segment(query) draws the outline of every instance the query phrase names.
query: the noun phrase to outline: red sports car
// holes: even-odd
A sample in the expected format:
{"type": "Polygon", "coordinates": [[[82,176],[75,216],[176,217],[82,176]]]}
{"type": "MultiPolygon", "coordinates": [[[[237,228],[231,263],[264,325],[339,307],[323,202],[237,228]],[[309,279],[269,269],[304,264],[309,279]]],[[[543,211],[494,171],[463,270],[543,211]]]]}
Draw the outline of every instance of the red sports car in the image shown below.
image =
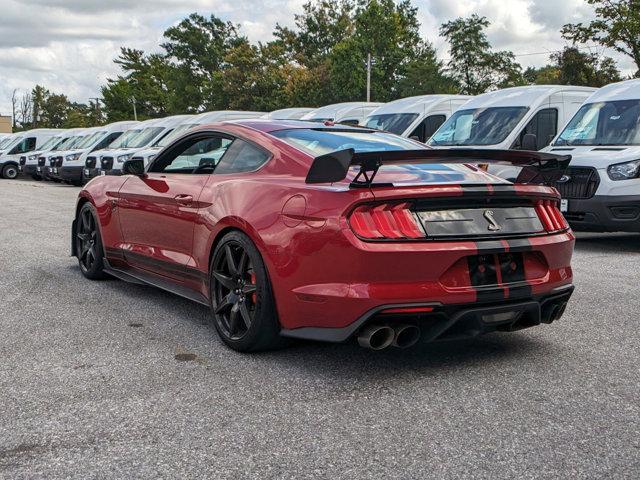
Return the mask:
{"type": "Polygon", "coordinates": [[[273,348],[287,337],[342,342],[354,337],[366,348],[406,347],[418,342],[467,337],[494,331],[512,331],[554,321],[562,315],[573,289],[570,263],[575,239],[560,211],[558,191],[548,185],[557,179],[571,158],[535,152],[486,150],[432,150],[417,142],[383,132],[327,123],[250,120],[212,124],[187,133],[159,153],[146,169],[138,159],[125,162],[122,176],[96,177],[79,193],[71,247],[85,277],[95,279],[110,275],[127,281],[150,284],[210,306],[218,334],[227,345],[242,352],[273,348]],[[516,184],[495,177],[473,165],[500,162],[524,167],[516,184]]]}

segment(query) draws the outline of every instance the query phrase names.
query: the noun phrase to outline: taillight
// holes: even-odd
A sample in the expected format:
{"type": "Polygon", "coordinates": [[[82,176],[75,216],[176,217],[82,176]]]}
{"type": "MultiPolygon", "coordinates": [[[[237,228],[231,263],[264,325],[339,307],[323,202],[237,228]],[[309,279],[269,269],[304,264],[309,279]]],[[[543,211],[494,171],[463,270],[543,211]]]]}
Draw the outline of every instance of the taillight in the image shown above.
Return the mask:
{"type": "Polygon", "coordinates": [[[558,208],[556,201],[546,200],[542,200],[537,203],[535,208],[538,216],[544,228],[548,232],[555,232],[565,230],[569,228],[569,226],[566,220],[558,208]]]}
{"type": "Polygon", "coordinates": [[[359,237],[369,239],[411,239],[424,238],[425,234],[418,224],[415,218],[409,209],[409,203],[402,203],[400,204],[384,204],[372,206],[360,206],[353,211],[349,218],[349,222],[352,229],[359,237]]]}

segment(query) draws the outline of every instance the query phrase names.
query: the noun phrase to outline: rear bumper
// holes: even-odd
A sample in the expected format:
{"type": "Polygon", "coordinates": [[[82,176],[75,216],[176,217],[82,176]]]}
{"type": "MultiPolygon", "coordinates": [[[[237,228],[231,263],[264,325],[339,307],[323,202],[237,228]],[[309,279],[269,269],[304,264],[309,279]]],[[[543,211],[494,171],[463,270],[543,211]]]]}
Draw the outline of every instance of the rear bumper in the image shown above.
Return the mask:
{"type": "Polygon", "coordinates": [[[569,199],[568,211],[565,216],[574,230],[579,231],[606,232],[624,231],[633,232],[640,232],[640,195],[614,195],[610,196],[596,195],[589,199],[569,199]]]}
{"type": "Polygon", "coordinates": [[[469,338],[492,332],[511,332],[539,325],[543,323],[551,323],[561,317],[574,290],[573,285],[566,285],[543,295],[538,295],[519,301],[477,304],[447,305],[437,304],[384,305],[371,310],[346,327],[338,328],[322,328],[306,327],[281,331],[282,335],[287,337],[332,342],[342,342],[347,340],[363,327],[368,324],[376,323],[380,324],[409,323],[414,324],[420,328],[423,342],[431,342],[469,338]],[[428,313],[410,314],[387,314],[383,312],[397,308],[430,307],[434,310],[428,313]]]}

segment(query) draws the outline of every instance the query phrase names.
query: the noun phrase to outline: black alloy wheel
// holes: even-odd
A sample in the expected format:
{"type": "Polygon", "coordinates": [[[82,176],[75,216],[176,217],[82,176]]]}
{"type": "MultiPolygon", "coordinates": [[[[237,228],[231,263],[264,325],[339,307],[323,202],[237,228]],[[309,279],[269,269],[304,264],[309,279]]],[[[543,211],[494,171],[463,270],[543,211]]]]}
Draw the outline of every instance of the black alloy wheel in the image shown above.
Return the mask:
{"type": "Polygon", "coordinates": [[[104,271],[102,243],[96,217],[92,207],[89,203],[85,203],[79,213],[76,222],[76,253],[81,271],[85,277],[92,279],[99,279],[105,277],[104,271]]]}
{"type": "Polygon", "coordinates": [[[279,335],[280,330],[268,276],[260,254],[249,238],[241,232],[234,231],[224,236],[214,251],[210,272],[210,287],[211,303],[215,326],[222,340],[233,349],[240,351],[252,351],[270,349],[280,346],[285,342],[279,335]]]}

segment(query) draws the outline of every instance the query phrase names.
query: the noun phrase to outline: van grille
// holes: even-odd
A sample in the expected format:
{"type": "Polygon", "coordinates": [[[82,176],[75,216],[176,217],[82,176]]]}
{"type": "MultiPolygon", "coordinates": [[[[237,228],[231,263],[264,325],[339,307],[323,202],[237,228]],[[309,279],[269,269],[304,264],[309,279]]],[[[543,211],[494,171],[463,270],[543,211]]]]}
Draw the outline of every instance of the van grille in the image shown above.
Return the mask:
{"type": "Polygon", "coordinates": [[[58,157],[51,157],[49,160],[49,166],[51,167],[55,167],[56,163],[56,161],[58,157]]]}
{"type": "Polygon", "coordinates": [[[561,194],[562,198],[571,199],[585,199],[593,197],[598,187],[600,181],[598,173],[594,168],[586,167],[568,167],[564,176],[568,179],[563,182],[556,182],[555,186],[561,194]]]}
{"type": "Polygon", "coordinates": [[[55,158],[55,167],[62,167],[63,163],[63,157],[61,156],[55,158]]]}
{"type": "Polygon", "coordinates": [[[46,157],[42,156],[40,157],[38,157],[38,166],[43,167],[41,166],[45,166],[46,161],[46,157]]]}
{"type": "Polygon", "coordinates": [[[95,168],[96,164],[96,157],[94,156],[90,156],[86,158],[85,167],[87,168],[91,168],[89,169],[95,168]]]}
{"type": "Polygon", "coordinates": [[[23,166],[26,164],[26,156],[21,156],[19,162],[20,165],[23,166]]]}
{"type": "Polygon", "coordinates": [[[104,170],[111,170],[113,166],[113,157],[109,156],[105,156],[101,158],[101,168],[104,170]]]}

